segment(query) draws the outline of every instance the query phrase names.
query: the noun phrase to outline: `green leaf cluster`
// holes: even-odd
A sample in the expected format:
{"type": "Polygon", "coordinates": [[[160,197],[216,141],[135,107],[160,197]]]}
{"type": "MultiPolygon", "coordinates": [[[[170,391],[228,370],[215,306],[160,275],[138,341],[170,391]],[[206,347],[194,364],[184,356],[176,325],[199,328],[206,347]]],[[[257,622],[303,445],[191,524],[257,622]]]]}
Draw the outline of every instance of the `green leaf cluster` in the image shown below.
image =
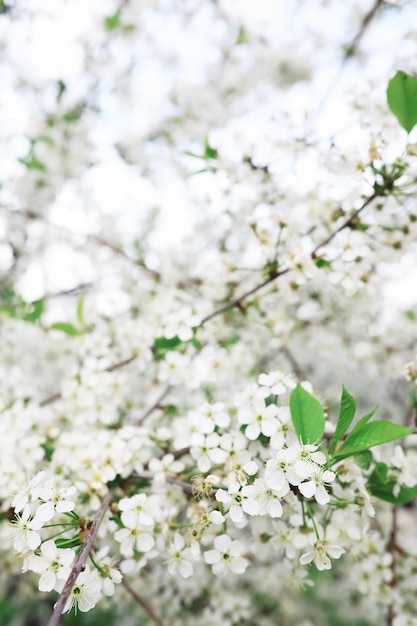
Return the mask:
{"type": "Polygon", "coordinates": [[[394,488],[397,482],[392,478],[388,478],[388,466],[382,462],[377,462],[373,471],[368,480],[368,489],[374,496],[391,503],[395,505],[404,505],[412,501],[417,494],[417,486],[409,488],[403,485],[400,486],[399,492],[394,495],[394,488]]]}
{"type": "MultiPolygon", "coordinates": [[[[383,420],[370,421],[378,407],[374,409],[359,420],[347,436],[346,434],[354,419],[356,410],[356,401],[343,386],[336,428],[328,448],[329,465],[333,465],[349,457],[354,456],[358,464],[365,469],[370,468],[372,461],[371,448],[401,439],[413,433],[413,429],[398,424],[383,420]]],[[[321,444],[325,426],[325,415],[323,407],[317,399],[298,384],[292,392],[290,398],[290,412],[295,431],[303,444],[321,444]]],[[[394,478],[388,478],[388,466],[383,463],[375,463],[368,485],[371,493],[377,497],[395,504],[404,504],[411,501],[417,494],[417,486],[412,488],[401,486],[398,493],[394,496],[394,489],[396,482],[394,478]]]]}
{"type": "Polygon", "coordinates": [[[0,303],[0,312],[6,313],[9,317],[14,318],[21,319],[28,322],[33,323],[37,322],[41,317],[44,311],[45,305],[45,301],[42,299],[31,302],[26,302],[20,298],[16,301],[14,298],[14,294],[10,294],[10,296],[4,301],[0,303]]]}

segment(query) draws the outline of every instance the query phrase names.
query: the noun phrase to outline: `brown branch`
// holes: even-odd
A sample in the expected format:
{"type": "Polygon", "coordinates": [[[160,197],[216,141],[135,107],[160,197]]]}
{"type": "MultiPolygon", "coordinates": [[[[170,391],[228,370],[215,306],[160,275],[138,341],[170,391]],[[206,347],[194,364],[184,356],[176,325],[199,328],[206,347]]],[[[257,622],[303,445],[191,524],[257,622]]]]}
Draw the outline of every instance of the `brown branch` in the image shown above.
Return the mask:
{"type": "Polygon", "coordinates": [[[134,355],[116,363],[113,365],[108,367],[105,371],[112,372],[125,366],[136,360],[137,356],[135,353],[134,355]]]}
{"type": "Polygon", "coordinates": [[[314,261],[319,250],[327,245],[343,230],[351,226],[359,215],[375,198],[381,195],[375,192],[370,196],[369,196],[355,212],[338,228],[334,231],[323,241],[317,245],[311,253],[311,257],[314,261]]]}
{"type": "Polygon", "coordinates": [[[46,406],[55,402],[62,398],[62,394],[59,392],[58,392],[41,401],[39,406],[42,407],[46,406]]]}
{"type": "Polygon", "coordinates": [[[78,555],[58,600],[55,606],[54,611],[47,626],[58,626],[66,603],[76,580],[78,576],[83,569],[91,549],[97,532],[105,513],[111,502],[113,495],[110,490],[104,499],[100,508],[96,515],[93,519],[82,549],[78,555]]]}
{"type": "Polygon", "coordinates": [[[236,307],[239,307],[242,302],[255,293],[281,276],[289,272],[291,270],[288,268],[281,271],[277,271],[271,272],[265,280],[240,296],[231,302],[222,306],[214,311],[210,314],[205,317],[201,320],[200,326],[203,326],[205,323],[218,315],[236,307]]]}
{"type": "Polygon", "coordinates": [[[160,279],[160,273],[148,267],[144,261],[129,256],[122,247],[107,240],[101,236],[93,233],[82,235],[73,232],[69,229],[54,223],[45,218],[44,216],[31,210],[24,209],[20,210],[12,210],[2,205],[0,208],[12,214],[21,216],[29,220],[39,221],[50,227],[59,231],[70,237],[76,238],[81,237],[98,245],[109,248],[115,254],[122,257],[133,264],[144,269],[158,280],[160,279]]]}
{"type": "Polygon", "coordinates": [[[164,625],[160,618],[155,614],[153,610],[145,600],[127,583],[124,578],[121,583],[124,588],[125,588],[135,601],[135,602],[141,606],[141,607],[154,623],[158,626],[164,626],[164,625]]]}
{"type": "Polygon", "coordinates": [[[91,234],[86,236],[88,240],[94,242],[103,247],[106,247],[113,251],[113,253],[117,255],[122,257],[132,263],[143,268],[157,279],[160,279],[160,273],[146,266],[144,262],[138,259],[133,258],[126,253],[124,249],[120,246],[112,243],[106,240],[98,235],[91,234]]]}
{"type": "Polygon", "coordinates": [[[172,387],[169,384],[158,397],[155,401],[144,413],[135,423],[137,424],[135,425],[141,425],[151,414],[156,408],[160,408],[160,404],[163,399],[167,396],[170,391],[172,387]]]}
{"type": "Polygon", "coordinates": [[[348,62],[356,53],[360,43],[366,31],[379,9],[385,2],[385,0],[375,0],[374,4],[368,12],[364,16],[357,32],[351,41],[351,43],[346,47],[344,55],[339,68],[334,78],[322,98],[317,109],[317,113],[320,113],[326,101],[332,94],[340,79],[344,72],[346,66],[348,62]]]}
{"type": "MultiPolygon", "coordinates": [[[[265,280],[260,283],[232,301],[220,307],[202,319],[198,327],[202,327],[205,323],[221,314],[234,308],[239,308],[243,301],[280,277],[290,272],[292,268],[287,268],[280,271],[271,271],[265,280]]],[[[359,215],[375,198],[383,196],[383,193],[374,193],[367,198],[357,210],[339,227],[334,231],[323,241],[316,246],[310,254],[311,259],[315,259],[318,251],[332,241],[335,236],[343,230],[351,226],[359,215]]],[[[129,364],[137,358],[137,354],[131,356],[109,367],[106,371],[112,372],[129,364]]],[[[40,402],[40,406],[45,406],[54,402],[62,397],[59,392],[40,402]]],[[[156,404],[152,409],[156,408],[156,404]]]]}
{"type": "MultiPolygon", "coordinates": [[[[280,271],[271,272],[264,281],[235,299],[230,303],[224,305],[210,314],[203,318],[200,325],[204,325],[206,322],[220,314],[225,312],[235,307],[239,307],[242,302],[255,293],[281,276],[291,271],[291,268],[287,268],[280,271]]],[[[359,215],[376,197],[381,196],[381,194],[375,192],[370,196],[369,196],[355,212],[338,228],[334,231],[324,240],[317,245],[310,254],[311,259],[315,259],[318,251],[329,243],[343,230],[351,226],[359,215]]]]}
{"type": "Polygon", "coordinates": [[[353,39],[351,43],[347,48],[344,56],[343,64],[356,53],[358,46],[371,22],[375,16],[378,10],[385,2],[385,0],[376,0],[374,4],[369,11],[363,18],[359,29],[353,39]]]}
{"type": "Polygon", "coordinates": [[[308,378],[306,374],[299,364],[290,350],[287,346],[282,346],[279,350],[286,358],[291,366],[294,373],[300,381],[308,378]]]}

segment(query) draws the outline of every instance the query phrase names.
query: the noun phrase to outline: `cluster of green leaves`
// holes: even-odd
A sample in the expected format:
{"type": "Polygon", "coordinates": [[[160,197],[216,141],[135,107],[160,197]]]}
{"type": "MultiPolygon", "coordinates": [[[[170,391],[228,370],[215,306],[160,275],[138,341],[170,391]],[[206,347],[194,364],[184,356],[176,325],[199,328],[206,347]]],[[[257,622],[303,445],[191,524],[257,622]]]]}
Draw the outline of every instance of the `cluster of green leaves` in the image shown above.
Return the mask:
{"type": "Polygon", "coordinates": [[[38,300],[31,302],[27,302],[17,296],[11,288],[6,290],[2,290],[0,294],[0,312],[5,314],[12,318],[19,319],[32,323],[37,322],[41,317],[44,311],[45,303],[43,299],[38,300]]]}
{"type": "MultiPolygon", "coordinates": [[[[356,401],[343,386],[340,404],[339,413],[335,431],[326,450],[330,467],[346,458],[353,456],[366,467],[370,466],[372,459],[370,448],[402,439],[413,432],[413,429],[384,420],[378,420],[370,421],[378,407],[374,409],[359,420],[350,432],[346,434],[355,417],[356,407],[356,401]]],[[[296,433],[303,444],[321,444],[325,429],[325,413],[320,401],[298,384],[291,394],[290,399],[290,411],[292,420],[296,433]]],[[[397,504],[404,504],[412,500],[417,493],[417,487],[411,488],[401,487],[398,494],[394,494],[395,481],[388,476],[389,467],[384,463],[376,463],[368,481],[368,486],[373,495],[384,500],[397,504]]]]}

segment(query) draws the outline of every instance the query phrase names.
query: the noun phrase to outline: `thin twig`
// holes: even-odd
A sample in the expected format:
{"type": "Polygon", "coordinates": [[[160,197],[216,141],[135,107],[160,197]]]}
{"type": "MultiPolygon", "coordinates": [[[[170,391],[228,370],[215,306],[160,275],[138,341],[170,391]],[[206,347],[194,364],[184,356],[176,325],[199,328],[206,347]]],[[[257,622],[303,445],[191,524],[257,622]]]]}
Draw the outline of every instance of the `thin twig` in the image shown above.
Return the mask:
{"type": "Polygon", "coordinates": [[[371,22],[375,16],[378,10],[385,2],[385,0],[376,0],[374,4],[369,11],[363,18],[359,29],[353,39],[351,43],[346,50],[344,59],[344,63],[356,53],[358,46],[371,22]]]}
{"type": "Polygon", "coordinates": [[[110,504],[113,496],[110,490],[102,502],[101,507],[92,521],[90,528],[82,549],[79,554],[74,564],[57,602],[50,620],[47,626],[58,626],[66,603],[75,582],[78,576],[83,569],[92,546],[97,532],[104,515],[110,504]]]}
{"type": "Polygon", "coordinates": [[[296,376],[299,380],[306,380],[307,376],[290,350],[287,346],[282,346],[279,350],[286,358],[290,364],[293,371],[296,376]]]}
{"type": "Polygon", "coordinates": [[[160,280],[160,274],[159,272],[148,267],[142,259],[137,259],[128,255],[122,247],[105,239],[100,235],[92,233],[81,235],[73,232],[69,229],[54,223],[48,220],[42,215],[30,210],[11,210],[7,207],[1,205],[0,208],[12,214],[21,216],[30,220],[39,221],[50,227],[59,231],[70,237],[76,238],[81,237],[100,246],[109,248],[115,254],[122,257],[131,263],[145,270],[156,279],[160,280]]]}
{"type": "MultiPolygon", "coordinates": [[[[206,322],[222,313],[239,306],[242,302],[255,293],[281,276],[291,271],[291,268],[287,268],[276,272],[271,272],[265,280],[240,296],[230,303],[224,305],[202,319],[201,324],[203,326],[206,322]]],[[[351,226],[362,211],[377,197],[381,195],[375,192],[370,196],[369,196],[355,212],[339,227],[334,231],[323,241],[318,244],[313,250],[310,255],[311,259],[315,259],[318,251],[329,243],[343,230],[351,226]]]]}
{"type": "Polygon", "coordinates": [[[108,367],[105,371],[110,372],[112,372],[125,366],[136,360],[137,356],[136,354],[133,355],[123,360],[118,362],[113,365],[108,367]]]}
{"type": "Polygon", "coordinates": [[[375,0],[374,4],[369,11],[363,18],[359,28],[352,40],[350,44],[346,47],[344,55],[339,68],[334,78],[321,99],[317,109],[316,114],[320,114],[326,101],[332,94],[344,72],[346,66],[349,61],[356,53],[360,43],[366,31],[379,9],[385,2],[385,0],[375,0]]]}
{"type": "Polygon", "coordinates": [[[242,302],[255,293],[281,276],[289,272],[291,268],[288,268],[281,271],[271,272],[265,280],[240,296],[231,302],[224,305],[202,319],[200,326],[204,325],[208,321],[222,313],[232,309],[239,306],[242,302]]]}
{"type": "Polygon", "coordinates": [[[41,401],[39,406],[42,407],[46,406],[55,402],[62,398],[62,394],[59,392],[58,392],[41,401]]]}
{"type": "Polygon", "coordinates": [[[168,394],[172,387],[168,384],[167,386],[154,402],[144,413],[136,422],[136,425],[141,425],[151,414],[155,409],[160,407],[160,404],[162,401],[168,394]]]}
{"type": "MultiPolygon", "coordinates": [[[[129,357],[110,366],[103,371],[112,372],[125,366],[137,359],[137,355],[133,355],[129,357]]],[[[62,395],[59,391],[45,399],[40,402],[40,407],[43,407],[53,403],[61,399],[62,399],[62,395]]]]}
{"type": "MultiPolygon", "coordinates": [[[[280,277],[290,272],[292,268],[287,268],[280,271],[276,271],[270,272],[266,279],[234,300],[218,308],[201,320],[199,327],[203,326],[205,323],[221,314],[234,308],[239,308],[243,301],[280,277]]],[[[374,199],[383,195],[375,192],[369,196],[355,212],[339,227],[334,231],[324,240],[317,245],[309,255],[314,260],[318,251],[332,241],[335,236],[343,230],[351,226],[359,215],[374,199]]],[[[133,355],[109,367],[105,370],[111,372],[130,364],[137,358],[137,355],[133,355]]],[[[62,397],[59,392],[40,402],[40,406],[45,406],[54,402],[62,397]]]]}
{"type": "Polygon", "coordinates": [[[369,196],[355,212],[338,228],[334,231],[323,241],[317,245],[314,249],[311,254],[311,258],[314,260],[319,250],[324,247],[329,243],[343,230],[351,226],[359,215],[375,198],[381,196],[375,192],[370,196],[369,196]]]}
{"type": "Polygon", "coordinates": [[[140,605],[145,612],[150,618],[157,626],[165,626],[161,620],[154,612],[147,602],[127,583],[124,578],[121,583],[135,601],[136,603],[140,605]]]}

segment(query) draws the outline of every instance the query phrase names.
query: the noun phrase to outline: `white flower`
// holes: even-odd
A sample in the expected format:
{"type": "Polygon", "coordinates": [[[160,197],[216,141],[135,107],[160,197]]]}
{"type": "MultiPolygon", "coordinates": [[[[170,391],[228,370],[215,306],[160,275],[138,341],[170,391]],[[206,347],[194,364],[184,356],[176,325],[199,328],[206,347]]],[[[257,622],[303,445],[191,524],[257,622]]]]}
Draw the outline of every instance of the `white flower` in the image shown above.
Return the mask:
{"type": "Polygon", "coordinates": [[[145,493],[138,493],[129,498],[123,498],[119,501],[118,506],[119,509],[124,512],[129,511],[136,511],[139,516],[138,522],[143,526],[147,526],[152,527],[154,523],[153,517],[150,513],[151,506],[151,502],[145,493]]]}
{"type": "Polygon", "coordinates": [[[276,418],[278,410],[277,406],[273,404],[267,406],[263,406],[261,410],[256,411],[250,406],[243,407],[239,412],[238,417],[239,421],[243,424],[249,424],[245,430],[246,437],[251,440],[256,440],[261,433],[270,438],[278,429],[279,423],[276,418]]]}
{"type": "Polygon", "coordinates": [[[75,557],[75,551],[71,549],[59,549],[53,540],[49,540],[41,545],[41,555],[33,555],[28,562],[28,569],[29,569],[41,575],[38,586],[40,591],[47,592],[52,591],[56,584],[57,580],[66,580],[71,572],[71,565],[75,557]]]}
{"type": "Polygon", "coordinates": [[[336,476],[335,473],[329,470],[324,470],[320,468],[312,477],[309,481],[300,483],[298,486],[299,491],[306,497],[310,498],[314,497],[317,502],[321,505],[325,505],[330,501],[330,497],[325,488],[323,483],[329,483],[333,482],[336,476]]]}
{"type": "Polygon", "coordinates": [[[282,505],[279,499],[270,487],[269,488],[264,479],[256,479],[253,484],[254,494],[255,499],[258,505],[258,514],[262,516],[264,515],[268,515],[273,518],[281,517],[283,510],[282,505]]]}
{"type": "MultiPolygon", "coordinates": [[[[74,607],[82,612],[86,612],[93,608],[100,599],[102,595],[101,591],[102,587],[100,578],[97,570],[90,570],[88,566],[86,566],[85,570],[79,574],[67,600],[63,612],[68,612],[74,607]]],[[[60,592],[65,583],[63,580],[60,592]]]]}
{"type": "Polygon", "coordinates": [[[46,471],[39,471],[29,482],[20,483],[14,494],[11,504],[17,514],[29,503],[39,498],[42,491],[41,483],[42,483],[46,476],[46,471]]]}
{"type": "Polygon", "coordinates": [[[30,514],[30,507],[27,503],[23,509],[21,515],[17,514],[15,519],[11,522],[10,529],[10,534],[13,538],[13,545],[16,550],[21,553],[24,554],[31,550],[34,551],[41,544],[41,537],[36,531],[40,529],[42,525],[39,521],[35,521],[30,514]]]}
{"type": "Polygon", "coordinates": [[[299,476],[293,471],[291,464],[291,458],[288,449],[284,448],[276,453],[273,458],[267,461],[265,471],[265,479],[267,486],[274,490],[278,495],[283,496],[289,491],[289,482],[293,485],[298,485],[301,480],[299,476]]]}
{"type": "Polygon", "coordinates": [[[72,511],[75,506],[75,502],[67,498],[72,498],[77,491],[75,486],[70,487],[57,490],[52,484],[50,484],[42,490],[41,497],[44,502],[38,506],[35,513],[35,517],[44,522],[51,520],[55,513],[62,513],[72,511]]]}
{"type": "Polygon", "coordinates": [[[288,446],[288,455],[289,461],[293,466],[294,470],[301,480],[304,480],[312,477],[319,467],[326,463],[326,457],[324,453],[318,450],[318,446],[307,444],[302,444],[298,439],[294,438],[288,446]]]}
{"type": "Polygon", "coordinates": [[[197,465],[200,472],[205,473],[209,471],[213,464],[218,465],[224,463],[227,457],[227,453],[219,447],[220,439],[219,435],[214,432],[205,436],[201,435],[201,441],[198,446],[192,446],[190,450],[191,457],[197,461],[197,465]]]}
{"type": "Polygon", "coordinates": [[[192,547],[185,547],[185,541],[182,535],[178,533],[174,533],[169,551],[168,570],[171,574],[175,575],[178,574],[184,578],[189,578],[193,573],[192,561],[198,560],[199,554],[199,548],[197,543],[194,543],[192,547]]]}
{"type": "Polygon", "coordinates": [[[294,434],[291,418],[290,410],[288,406],[282,406],[278,408],[277,415],[278,427],[275,433],[271,436],[270,443],[270,447],[276,450],[282,449],[287,442],[287,436],[289,433],[294,434]]]}
{"type": "Polygon", "coordinates": [[[110,597],[114,595],[115,591],[115,584],[121,583],[122,579],[122,575],[118,568],[113,566],[110,557],[107,555],[110,547],[106,546],[95,555],[95,562],[97,562],[100,568],[99,572],[101,577],[102,585],[102,591],[103,595],[110,597]]]}
{"type": "Polygon", "coordinates": [[[310,564],[313,560],[318,570],[326,570],[331,569],[331,559],[339,559],[345,551],[342,547],[334,544],[329,544],[327,540],[316,539],[313,550],[303,554],[300,558],[300,564],[310,564]]]}
{"type": "Polygon", "coordinates": [[[248,560],[242,557],[243,550],[243,545],[238,541],[233,541],[228,535],[224,534],[215,538],[214,543],[215,549],[209,550],[204,553],[204,558],[206,563],[212,566],[212,571],[216,576],[221,577],[225,576],[229,570],[236,574],[243,574],[249,564],[248,560]]]}
{"type": "Polygon", "coordinates": [[[172,476],[181,472],[184,468],[183,462],[175,459],[174,455],[172,453],[164,455],[163,459],[152,458],[149,462],[149,469],[153,474],[153,478],[154,482],[158,484],[162,484],[166,482],[167,477],[172,476]]]}
{"type": "Polygon", "coordinates": [[[245,523],[246,521],[244,514],[245,513],[252,516],[257,514],[259,509],[258,504],[254,498],[255,494],[252,486],[247,486],[239,490],[235,490],[227,492],[221,488],[216,491],[216,499],[229,507],[229,515],[233,522],[240,524],[245,523]]]}
{"type": "Polygon", "coordinates": [[[123,556],[129,557],[133,555],[135,549],[141,552],[145,553],[151,550],[156,542],[153,537],[148,531],[151,529],[141,521],[141,514],[136,511],[124,511],[121,516],[121,520],[125,527],[117,531],[114,536],[115,540],[121,543],[120,551],[123,556]]]}
{"type": "Polygon", "coordinates": [[[265,386],[269,388],[271,394],[280,395],[284,394],[289,389],[293,389],[295,386],[295,382],[293,376],[286,375],[280,371],[274,371],[267,374],[263,373],[259,375],[258,380],[259,384],[265,386]]]}

